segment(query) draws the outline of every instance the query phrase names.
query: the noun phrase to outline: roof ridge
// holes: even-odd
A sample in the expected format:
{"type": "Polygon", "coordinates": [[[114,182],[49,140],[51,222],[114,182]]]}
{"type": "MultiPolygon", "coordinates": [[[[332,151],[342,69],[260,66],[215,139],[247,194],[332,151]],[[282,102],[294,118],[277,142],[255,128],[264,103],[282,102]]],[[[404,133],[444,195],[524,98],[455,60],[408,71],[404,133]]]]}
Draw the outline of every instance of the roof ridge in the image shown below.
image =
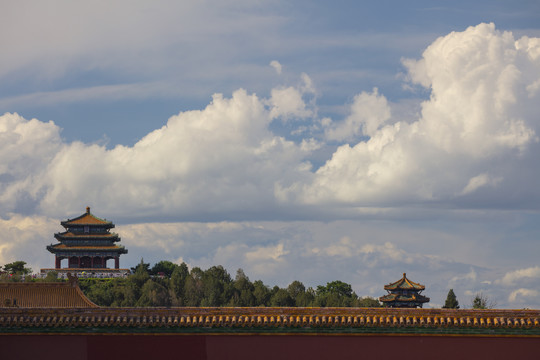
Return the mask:
{"type": "MultiPolygon", "coordinates": [[[[112,222],[101,218],[96,216],[90,212],[90,207],[86,207],[86,212],[79,216],[71,219],[67,218],[69,219],[61,222],[62,225],[67,224],[69,224],[82,219],[85,217],[90,217],[94,219],[99,223],[103,225],[108,224],[112,224],[112,222]]],[[[98,225],[94,223],[87,223],[89,224],[81,223],[77,225],[98,225]]]]}

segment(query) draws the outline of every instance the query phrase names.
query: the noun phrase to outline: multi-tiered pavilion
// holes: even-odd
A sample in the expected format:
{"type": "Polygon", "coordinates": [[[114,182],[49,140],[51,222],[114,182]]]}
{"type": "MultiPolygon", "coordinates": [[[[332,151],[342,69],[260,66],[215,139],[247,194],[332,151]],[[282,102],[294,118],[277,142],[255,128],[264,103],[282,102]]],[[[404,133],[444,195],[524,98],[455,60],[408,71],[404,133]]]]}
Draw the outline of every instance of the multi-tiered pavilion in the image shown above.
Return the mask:
{"type": "Polygon", "coordinates": [[[129,252],[123,246],[116,244],[122,239],[115,233],[109,231],[116,226],[111,222],[93,215],[90,211],[90,207],[86,207],[86,212],[78,217],[60,222],[66,231],[54,234],[59,243],[47,246],[47,250],[55,255],[55,268],[43,270],[54,270],[58,272],[66,273],[69,271],[73,273],[82,273],[83,271],[96,273],[129,271],[128,269],[119,269],[119,261],[120,255],[129,252]],[[107,261],[114,259],[114,269],[107,269],[107,261]],[[62,261],[67,259],[67,268],[62,268],[62,261]]]}
{"type": "Polygon", "coordinates": [[[430,301],[430,299],[420,294],[425,289],[425,286],[410,280],[406,277],[406,273],[404,273],[402,279],[384,286],[384,289],[387,290],[388,294],[381,297],[379,299],[385,306],[394,307],[403,307],[414,308],[418,307],[422,308],[423,304],[430,301]]]}

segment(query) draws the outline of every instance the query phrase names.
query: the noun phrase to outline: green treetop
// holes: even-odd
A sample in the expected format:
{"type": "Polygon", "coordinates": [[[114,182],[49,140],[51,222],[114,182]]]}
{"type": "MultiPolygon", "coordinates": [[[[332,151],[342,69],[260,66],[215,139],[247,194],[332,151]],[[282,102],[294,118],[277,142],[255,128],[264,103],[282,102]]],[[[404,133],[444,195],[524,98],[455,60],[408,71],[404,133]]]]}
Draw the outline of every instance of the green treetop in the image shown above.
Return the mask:
{"type": "Polygon", "coordinates": [[[447,298],[443,307],[443,308],[450,309],[459,309],[459,303],[453,289],[450,289],[448,293],[447,298]]]}
{"type": "Polygon", "coordinates": [[[32,273],[32,269],[30,268],[25,267],[26,263],[25,261],[14,261],[16,262],[9,263],[4,265],[3,270],[10,274],[19,275],[24,275],[32,273]]]}

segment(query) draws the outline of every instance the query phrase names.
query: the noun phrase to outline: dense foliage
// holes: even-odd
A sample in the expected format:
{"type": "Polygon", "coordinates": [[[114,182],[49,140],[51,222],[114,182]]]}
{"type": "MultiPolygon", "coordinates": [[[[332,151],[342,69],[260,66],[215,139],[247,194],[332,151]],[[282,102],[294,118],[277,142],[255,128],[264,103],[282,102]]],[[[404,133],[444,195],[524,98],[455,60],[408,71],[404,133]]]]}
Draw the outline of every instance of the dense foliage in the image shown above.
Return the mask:
{"type": "Polygon", "coordinates": [[[2,269],[2,267],[0,267],[0,269],[8,274],[17,275],[24,275],[32,273],[32,269],[26,267],[26,262],[22,261],[14,261],[16,262],[5,264],[2,269]]]}
{"type": "Polygon", "coordinates": [[[195,267],[190,271],[185,263],[178,265],[168,261],[160,261],[152,267],[142,261],[133,269],[133,274],[125,278],[99,279],[91,278],[79,279],[80,287],[93,302],[101,306],[127,307],[132,306],[142,307],[147,306],[200,306],[217,307],[221,306],[242,307],[271,306],[293,306],[306,307],[310,306],[369,307],[377,307],[381,306],[378,300],[369,297],[359,298],[352,290],[351,285],[336,280],[324,286],[318,286],[317,290],[307,288],[299,281],[293,281],[287,288],[269,287],[259,280],[252,282],[240,268],[234,278],[221,266],[214,266],[206,270],[195,267]]]}

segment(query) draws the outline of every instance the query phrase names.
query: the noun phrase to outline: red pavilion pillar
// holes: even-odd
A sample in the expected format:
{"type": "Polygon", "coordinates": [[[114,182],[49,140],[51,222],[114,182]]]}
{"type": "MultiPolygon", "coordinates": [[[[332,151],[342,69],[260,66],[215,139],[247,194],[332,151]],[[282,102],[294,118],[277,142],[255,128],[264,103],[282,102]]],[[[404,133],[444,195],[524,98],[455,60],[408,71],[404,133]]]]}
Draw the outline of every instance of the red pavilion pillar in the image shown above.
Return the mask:
{"type": "Polygon", "coordinates": [[[91,268],[94,268],[94,256],[92,256],[91,259],[91,268]]]}
{"type": "Polygon", "coordinates": [[[79,257],[77,257],[78,263],[78,268],[82,267],[80,266],[81,264],[80,265],[81,260],[80,262],[81,258],[79,257]]]}
{"type": "Polygon", "coordinates": [[[59,258],[56,254],[55,256],[55,267],[56,269],[60,269],[61,267],[61,258],[59,258]]]}
{"type": "Polygon", "coordinates": [[[102,268],[106,268],[106,265],[105,258],[103,255],[101,258],[101,266],[102,268]]]}
{"type": "Polygon", "coordinates": [[[119,269],[119,257],[117,257],[119,256],[115,257],[115,269],[119,269]]]}

